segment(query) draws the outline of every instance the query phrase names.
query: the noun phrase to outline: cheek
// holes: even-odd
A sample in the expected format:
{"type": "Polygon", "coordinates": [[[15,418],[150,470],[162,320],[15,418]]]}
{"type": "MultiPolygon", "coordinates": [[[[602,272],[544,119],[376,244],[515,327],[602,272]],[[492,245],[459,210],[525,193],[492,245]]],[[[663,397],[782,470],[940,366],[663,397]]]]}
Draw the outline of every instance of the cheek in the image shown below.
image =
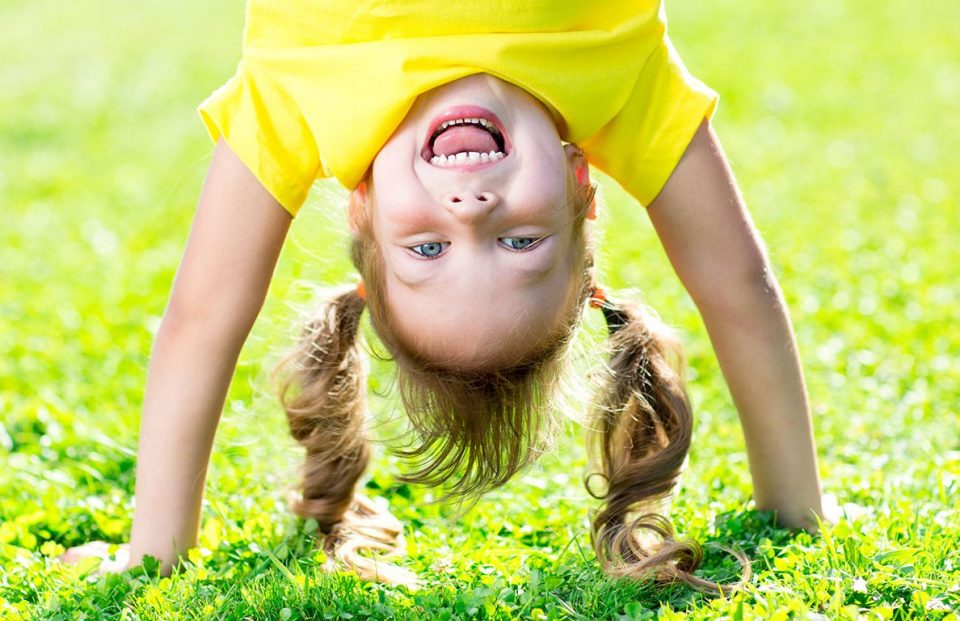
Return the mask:
{"type": "Polygon", "coordinates": [[[390,137],[377,154],[372,164],[372,170],[374,181],[379,181],[381,186],[390,188],[395,181],[402,181],[404,176],[412,176],[415,158],[414,156],[417,151],[415,132],[412,125],[405,123],[390,137]]]}
{"type": "Polygon", "coordinates": [[[513,204],[522,205],[525,211],[532,216],[545,217],[560,217],[565,214],[564,209],[568,202],[568,185],[564,175],[558,175],[556,169],[547,169],[532,170],[525,183],[515,184],[511,191],[510,199],[513,204]]]}
{"type": "Polygon", "coordinates": [[[370,205],[372,210],[375,233],[382,233],[388,236],[395,236],[424,225],[425,211],[423,207],[429,204],[429,199],[413,168],[409,149],[402,137],[395,136],[382,149],[373,163],[370,191],[370,205]]]}
{"type": "Polygon", "coordinates": [[[393,188],[396,183],[403,181],[403,170],[409,166],[405,166],[400,156],[400,149],[398,144],[392,141],[383,147],[374,160],[372,167],[372,180],[375,186],[382,188],[393,188]]]}
{"type": "Polygon", "coordinates": [[[527,152],[532,155],[524,158],[522,165],[522,183],[515,184],[513,190],[518,204],[536,205],[543,209],[559,207],[567,203],[570,174],[559,140],[551,136],[532,136],[527,143],[527,152]]]}
{"type": "Polygon", "coordinates": [[[427,207],[430,203],[418,184],[412,184],[396,178],[394,183],[390,184],[381,179],[378,186],[381,190],[370,203],[374,236],[382,245],[386,246],[403,237],[430,230],[435,226],[434,218],[427,207]]]}

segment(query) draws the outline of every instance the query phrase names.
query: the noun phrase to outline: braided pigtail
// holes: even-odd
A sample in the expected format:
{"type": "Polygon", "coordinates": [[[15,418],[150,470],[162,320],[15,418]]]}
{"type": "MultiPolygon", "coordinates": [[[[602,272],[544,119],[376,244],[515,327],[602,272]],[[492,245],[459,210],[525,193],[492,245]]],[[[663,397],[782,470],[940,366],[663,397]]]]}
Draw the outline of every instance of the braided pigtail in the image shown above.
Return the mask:
{"type": "Polygon", "coordinates": [[[592,451],[599,450],[601,472],[589,474],[585,481],[589,494],[605,501],[605,505],[593,520],[591,534],[596,554],[605,572],[613,576],[650,577],[666,582],[679,580],[700,591],[729,593],[745,584],[750,575],[749,559],[742,553],[726,549],[740,559],[745,574],[740,582],[732,585],[721,585],[693,575],[703,559],[701,546],[694,540],[675,538],[671,523],[657,508],[668,508],[670,495],[677,483],[690,447],[693,419],[681,374],[677,370],[683,362],[682,350],[677,340],[653,312],[639,305],[612,303],[597,288],[590,304],[603,310],[610,335],[611,356],[608,375],[590,429],[594,432],[588,444],[592,451]],[[606,491],[599,495],[590,489],[590,479],[598,475],[607,482],[606,491]]]}
{"type": "Polygon", "coordinates": [[[302,493],[290,497],[291,510],[302,517],[315,519],[325,537],[323,547],[328,556],[327,569],[333,569],[337,561],[356,571],[364,579],[414,586],[417,577],[407,570],[359,554],[362,549],[402,554],[404,549],[402,526],[389,512],[355,492],[355,486],[368,465],[371,449],[366,430],[366,387],[364,363],[358,341],[360,320],[365,304],[362,288],[351,288],[328,301],[305,326],[299,346],[293,354],[283,361],[277,371],[290,370],[280,385],[279,397],[288,419],[291,435],[307,450],[302,479],[302,493]]]}

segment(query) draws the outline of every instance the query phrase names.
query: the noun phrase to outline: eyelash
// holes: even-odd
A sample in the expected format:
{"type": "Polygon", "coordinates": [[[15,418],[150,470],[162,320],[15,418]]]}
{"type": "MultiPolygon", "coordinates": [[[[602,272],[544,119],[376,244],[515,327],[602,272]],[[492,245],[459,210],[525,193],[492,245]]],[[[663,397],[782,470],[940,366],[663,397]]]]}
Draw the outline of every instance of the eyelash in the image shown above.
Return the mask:
{"type": "MultiPolygon", "coordinates": [[[[434,260],[443,255],[446,247],[450,242],[427,242],[422,244],[417,244],[407,248],[420,259],[429,260],[434,260]],[[414,250],[423,246],[440,244],[442,247],[440,252],[434,255],[425,255],[414,250]]],[[[524,237],[512,237],[500,238],[499,242],[505,239],[532,239],[532,243],[521,249],[515,249],[505,245],[503,246],[512,252],[519,253],[530,251],[538,246],[547,236],[538,238],[524,237]]]]}

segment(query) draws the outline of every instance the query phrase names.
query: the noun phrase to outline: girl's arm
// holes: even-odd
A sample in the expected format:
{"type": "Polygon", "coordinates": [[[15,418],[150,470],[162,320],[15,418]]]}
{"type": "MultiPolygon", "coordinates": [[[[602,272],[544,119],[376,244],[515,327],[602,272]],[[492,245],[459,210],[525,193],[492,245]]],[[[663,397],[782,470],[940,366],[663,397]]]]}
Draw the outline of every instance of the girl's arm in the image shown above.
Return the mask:
{"type": "MultiPolygon", "coordinates": [[[[239,352],[262,306],[291,218],[223,141],[218,142],[198,204],[190,235],[155,342],[150,362],[140,430],[136,478],[136,500],[129,554],[129,567],[140,564],[145,553],[160,559],[163,574],[196,543],[206,470],[217,425],[239,352]]],[[[106,547],[94,545],[68,551],[65,561],[89,555],[102,556],[106,547]]]]}
{"type": "Polygon", "coordinates": [[[783,296],[771,269],[764,244],[752,222],[718,140],[709,122],[704,121],[665,187],[648,208],[648,213],[673,267],[699,309],[742,422],[758,510],[777,510],[780,523],[813,531],[817,528],[812,510],[822,517],[821,492],[809,405],[794,335],[783,296]]]}

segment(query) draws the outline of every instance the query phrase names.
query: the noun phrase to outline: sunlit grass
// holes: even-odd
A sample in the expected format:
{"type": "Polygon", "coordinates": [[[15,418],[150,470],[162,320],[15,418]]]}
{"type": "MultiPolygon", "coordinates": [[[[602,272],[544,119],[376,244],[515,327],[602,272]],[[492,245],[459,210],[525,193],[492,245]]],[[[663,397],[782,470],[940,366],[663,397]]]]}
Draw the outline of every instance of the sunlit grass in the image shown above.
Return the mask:
{"type": "MultiPolygon", "coordinates": [[[[408,565],[427,586],[416,594],[319,573],[312,528],[293,518],[282,499],[301,459],[267,383],[267,374],[295,334],[296,308],[311,299],[307,281],[330,285],[351,281],[341,194],[322,186],[294,225],[261,317],[242,355],[217,438],[208,484],[200,544],[184,573],[161,580],[141,570],[96,580],[86,567],[62,567],[51,561],[63,548],[94,538],[122,542],[129,536],[137,426],[148,358],[212,149],[193,108],[232,73],[239,56],[243,3],[126,3],[104,0],[76,4],[41,1],[0,5],[0,454],[0,618],[347,618],[588,618],[713,617],[954,618],[960,608],[960,416],[960,328],[957,323],[960,208],[956,153],[960,152],[960,6],[944,2],[671,3],[671,33],[689,68],[722,94],[716,126],[769,252],[791,309],[812,403],[825,490],[835,495],[848,515],[818,538],[775,528],[769,514],[752,511],[750,480],[738,421],[699,317],[668,264],[643,211],[604,179],[606,207],[603,267],[611,287],[635,287],[680,332],[687,349],[697,424],[691,458],[671,514],[679,531],[700,540],[739,544],[753,557],[755,576],[748,590],[729,599],[706,599],[684,588],[613,582],[600,574],[588,541],[588,519],[597,503],[583,491],[584,456],[577,428],[529,472],[488,496],[461,521],[452,522],[445,508],[426,504],[431,490],[396,484],[397,461],[381,449],[369,474],[367,493],[385,497],[407,526],[408,565]]],[[[739,570],[724,553],[708,547],[704,576],[734,580],[739,570]]],[[[390,368],[375,364],[372,387],[385,393],[390,368]]],[[[395,413],[395,401],[377,397],[372,404],[378,417],[395,413]]]]}

